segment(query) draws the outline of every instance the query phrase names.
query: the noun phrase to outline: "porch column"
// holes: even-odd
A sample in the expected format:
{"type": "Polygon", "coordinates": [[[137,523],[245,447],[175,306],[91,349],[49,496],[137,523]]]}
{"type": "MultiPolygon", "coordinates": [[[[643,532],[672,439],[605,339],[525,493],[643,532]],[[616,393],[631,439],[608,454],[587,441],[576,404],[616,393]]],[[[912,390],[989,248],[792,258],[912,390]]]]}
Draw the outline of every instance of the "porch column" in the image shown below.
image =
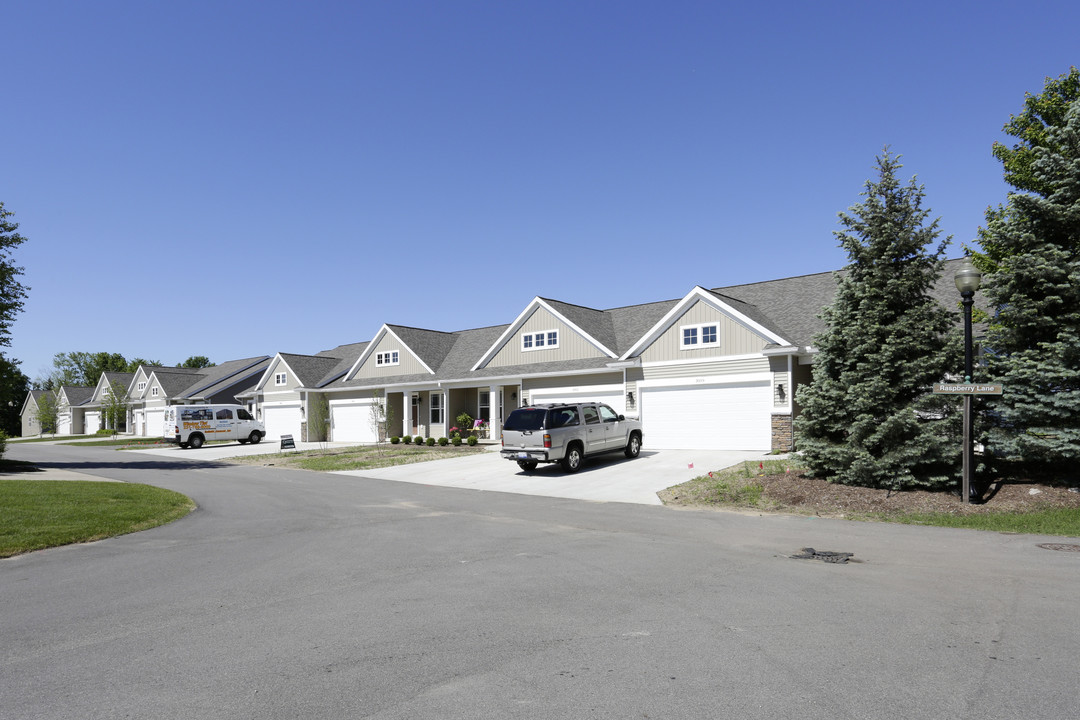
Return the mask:
{"type": "Polygon", "coordinates": [[[500,386],[492,385],[489,388],[489,440],[500,439],[501,433],[502,419],[500,409],[500,393],[502,389],[500,386]]]}
{"type": "Polygon", "coordinates": [[[402,388],[403,401],[402,414],[402,435],[411,435],[411,390],[408,388],[402,388]]]}

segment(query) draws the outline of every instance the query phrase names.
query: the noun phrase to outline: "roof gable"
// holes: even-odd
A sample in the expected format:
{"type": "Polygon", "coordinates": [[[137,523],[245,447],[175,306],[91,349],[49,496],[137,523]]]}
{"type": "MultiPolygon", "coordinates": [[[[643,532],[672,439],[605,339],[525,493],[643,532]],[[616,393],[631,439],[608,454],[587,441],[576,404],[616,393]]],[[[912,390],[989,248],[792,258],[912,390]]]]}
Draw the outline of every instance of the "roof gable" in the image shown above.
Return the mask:
{"type": "Polygon", "coordinates": [[[626,351],[620,359],[625,360],[639,355],[669,329],[692,307],[699,302],[707,304],[740,325],[764,338],[770,343],[782,345],[790,345],[779,333],[763,324],[768,320],[757,309],[741,301],[695,286],[684,298],[670,308],[662,318],[632,346],[626,351]]]}
{"type": "Polygon", "coordinates": [[[605,316],[605,312],[535,297],[489,348],[480,357],[470,369],[475,371],[484,367],[505,347],[514,339],[521,328],[540,310],[550,313],[603,355],[613,358],[618,356],[603,342],[578,324],[582,323],[602,336],[609,344],[614,345],[615,339],[614,327],[610,318],[605,316]]]}
{"type": "MultiPolygon", "coordinates": [[[[435,371],[415,349],[401,337],[402,333],[411,340],[423,343],[430,340],[430,334],[451,335],[446,333],[439,333],[400,326],[391,326],[385,323],[357,358],[344,377],[345,381],[354,378],[375,354],[376,350],[385,339],[390,338],[400,345],[401,350],[409,354],[426,373],[433,375],[435,371]]],[[[452,345],[452,340],[447,345],[443,339],[435,342],[430,342],[427,348],[429,359],[436,357],[441,361],[452,345]]]]}

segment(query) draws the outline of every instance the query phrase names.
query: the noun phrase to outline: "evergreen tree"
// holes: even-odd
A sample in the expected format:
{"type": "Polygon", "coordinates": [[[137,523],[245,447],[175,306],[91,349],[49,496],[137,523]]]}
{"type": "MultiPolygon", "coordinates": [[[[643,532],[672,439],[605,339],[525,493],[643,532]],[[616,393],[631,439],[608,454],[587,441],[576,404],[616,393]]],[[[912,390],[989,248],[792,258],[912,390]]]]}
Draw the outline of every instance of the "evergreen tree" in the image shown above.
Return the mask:
{"type": "Polygon", "coordinates": [[[922,208],[924,191],[913,179],[903,187],[895,175],[902,165],[887,149],[877,160],[878,178],[865,184],[864,200],[839,216],[844,230],[835,233],[850,262],[837,276],[838,289],[832,305],[822,312],[827,328],[817,339],[812,383],[799,389],[797,400],[803,410],[796,422],[797,446],[813,474],[843,484],[898,489],[916,486],[943,487],[956,483],[960,444],[954,433],[956,422],[942,422],[941,418],[956,418],[956,400],[930,394],[933,383],[941,381],[962,355],[955,321],[950,312],[931,297],[930,292],[941,273],[947,238],[928,251],[940,234],[937,220],[927,223],[929,211],[922,208]]]}
{"type": "MultiPolygon", "coordinates": [[[[1047,76],[1042,93],[1034,95],[1027,92],[1022,112],[1012,116],[1002,129],[1008,135],[1018,139],[1011,147],[1000,142],[994,142],[992,153],[1002,163],[1004,180],[1018,190],[1048,197],[1051,191],[1049,187],[1034,171],[1034,164],[1037,158],[1037,150],[1046,149],[1074,158],[1078,157],[1080,149],[1061,145],[1050,131],[1064,124],[1068,109],[1080,96],[1080,70],[1073,66],[1068,72],[1055,79],[1047,76]]],[[[979,229],[981,252],[973,251],[974,262],[985,273],[994,272],[1001,261],[1012,252],[1011,246],[999,244],[988,228],[1005,219],[1007,208],[999,205],[988,209],[986,215],[987,227],[979,229]]]]}
{"type": "Polygon", "coordinates": [[[19,225],[9,220],[15,213],[6,210],[2,201],[0,201],[0,346],[10,346],[10,330],[17,314],[22,311],[28,288],[21,284],[18,279],[23,273],[23,268],[13,264],[12,252],[27,240],[17,232],[19,225]]]}
{"type": "Polygon", "coordinates": [[[988,371],[994,381],[1004,384],[1004,394],[992,403],[991,449],[1023,462],[1031,469],[1073,472],[1080,457],[1080,246],[1080,101],[1073,101],[1060,126],[1049,128],[1046,143],[1035,150],[1031,170],[1037,192],[1010,194],[1005,211],[991,218],[983,235],[1001,251],[997,270],[986,277],[984,289],[995,315],[987,331],[988,371]]]}

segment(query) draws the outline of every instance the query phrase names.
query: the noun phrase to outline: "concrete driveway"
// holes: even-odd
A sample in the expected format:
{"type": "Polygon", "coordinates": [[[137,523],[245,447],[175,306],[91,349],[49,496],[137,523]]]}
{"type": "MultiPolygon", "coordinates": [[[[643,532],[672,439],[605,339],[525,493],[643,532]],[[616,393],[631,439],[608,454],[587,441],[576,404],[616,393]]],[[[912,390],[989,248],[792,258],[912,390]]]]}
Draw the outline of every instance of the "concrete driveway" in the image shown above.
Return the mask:
{"type": "Polygon", "coordinates": [[[759,451],[643,450],[638,458],[629,461],[618,453],[587,459],[578,473],[566,474],[557,464],[541,465],[531,473],[522,472],[516,463],[500,458],[497,445],[490,452],[465,457],[370,470],[340,472],[336,474],[459,488],[594,501],[661,505],[657,492],[713,470],[718,470],[746,461],[759,462],[769,456],[759,451]]]}
{"type": "MultiPolygon", "coordinates": [[[[643,450],[638,458],[629,460],[616,453],[588,459],[577,474],[567,474],[556,464],[539,466],[533,473],[525,473],[513,462],[502,459],[498,454],[499,446],[493,444],[486,453],[378,469],[339,472],[335,474],[439,486],[593,501],[661,505],[657,492],[708,472],[725,468],[746,461],[755,462],[774,457],[758,451],[672,450],[643,450]]],[[[281,452],[278,441],[269,441],[254,445],[226,444],[205,446],[198,450],[184,450],[174,446],[131,450],[137,453],[167,457],[178,460],[216,461],[233,457],[281,452]]],[[[355,443],[298,443],[297,451],[354,446],[355,443]]]]}

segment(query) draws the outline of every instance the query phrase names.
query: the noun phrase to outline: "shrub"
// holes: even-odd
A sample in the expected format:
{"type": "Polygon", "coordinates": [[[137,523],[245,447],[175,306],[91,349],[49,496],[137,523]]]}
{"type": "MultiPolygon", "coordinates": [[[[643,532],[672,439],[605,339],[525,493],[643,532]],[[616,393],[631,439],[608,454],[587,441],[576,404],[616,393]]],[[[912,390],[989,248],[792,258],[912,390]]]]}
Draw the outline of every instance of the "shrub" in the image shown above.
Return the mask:
{"type": "Polygon", "coordinates": [[[468,438],[467,442],[469,446],[474,446],[478,443],[478,439],[476,435],[470,435],[468,438]]]}
{"type": "Polygon", "coordinates": [[[444,437],[440,437],[438,440],[438,444],[441,446],[446,446],[449,442],[448,438],[444,437]]]}
{"type": "Polygon", "coordinates": [[[114,434],[114,430],[106,428],[102,428],[95,432],[96,435],[105,436],[107,435],[110,436],[114,434]]]}
{"type": "Polygon", "coordinates": [[[462,442],[460,435],[457,435],[451,439],[451,443],[455,446],[460,446],[462,442]]]}
{"type": "Polygon", "coordinates": [[[6,451],[8,436],[4,431],[0,430],[0,458],[4,458],[3,457],[6,451]]]}
{"type": "Polygon", "coordinates": [[[390,439],[390,443],[395,445],[400,443],[401,439],[397,436],[392,436],[390,439]]]}
{"type": "Polygon", "coordinates": [[[468,412],[463,412],[456,417],[457,427],[463,430],[469,430],[473,425],[473,418],[468,412]]]}
{"type": "Polygon", "coordinates": [[[424,443],[424,439],[421,435],[417,435],[414,439],[414,443],[419,446],[423,444],[424,443]]]}
{"type": "Polygon", "coordinates": [[[436,439],[432,437],[428,437],[426,440],[426,445],[430,447],[435,445],[436,443],[436,439]]]}
{"type": "Polygon", "coordinates": [[[412,441],[412,437],[409,435],[404,435],[401,439],[401,441],[405,444],[410,444],[412,441]]]}

